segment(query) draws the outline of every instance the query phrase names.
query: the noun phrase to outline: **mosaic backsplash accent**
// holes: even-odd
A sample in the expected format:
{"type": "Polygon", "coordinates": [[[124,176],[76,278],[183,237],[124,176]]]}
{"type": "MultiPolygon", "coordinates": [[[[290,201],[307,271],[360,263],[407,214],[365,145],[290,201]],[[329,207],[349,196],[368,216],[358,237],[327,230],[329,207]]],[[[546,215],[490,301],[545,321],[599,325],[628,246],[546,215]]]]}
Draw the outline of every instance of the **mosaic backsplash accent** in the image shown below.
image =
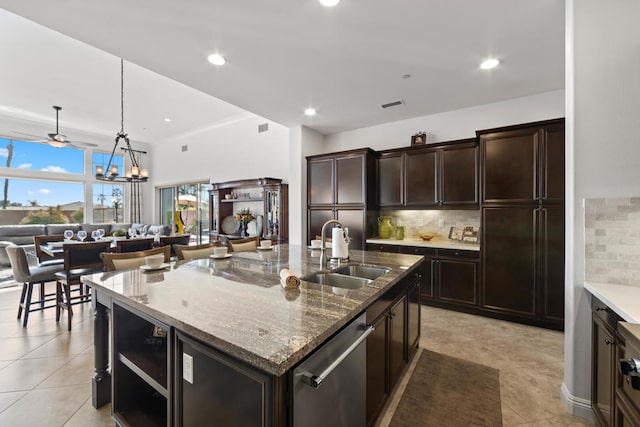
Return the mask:
{"type": "Polygon", "coordinates": [[[585,199],[584,211],[585,215],[585,281],[593,283],[606,283],[636,286],[640,287],[640,197],[612,198],[585,199]]]}
{"type": "Polygon", "coordinates": [[[396,219],[392,222],[394,226],[405,226],[405,237],[417,237],[418,233],[423,232],[437,232],[441,234],[443,238],[447,238],[451,227],[454,226],[459,227],[472,226],[479,229],[481,215],[480,210],[381,210],[380,215],[389,215],[396,219]]]}

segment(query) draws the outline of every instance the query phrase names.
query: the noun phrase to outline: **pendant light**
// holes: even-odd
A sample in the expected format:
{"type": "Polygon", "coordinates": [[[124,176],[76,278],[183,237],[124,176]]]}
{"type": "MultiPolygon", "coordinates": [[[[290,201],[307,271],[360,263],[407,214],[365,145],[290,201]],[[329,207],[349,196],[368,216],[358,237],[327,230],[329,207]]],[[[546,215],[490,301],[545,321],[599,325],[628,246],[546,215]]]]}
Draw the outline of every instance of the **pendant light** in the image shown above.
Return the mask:
{"type": "Polygon", "coordinates": [[[105,171],[102,165],[96,166],[95,177],[98,180],[114,182],[146,182],[149,178],[149,174],[148,169],[140,167],[138,160],[136,158],[136,154],[146,154],[146,151],[135,150],[131,148],[129,137],[124,131],[124,70],[123,59],[121,59],[121,128],[116,136],[114,146],[105,171]],[[124,174],[124,176],[119,175],[118,165],[113,164],[113,158],[116,151],[121,140],[125,141],[121,149],[128,153],[131,164],[131,169],[124,174]]]}

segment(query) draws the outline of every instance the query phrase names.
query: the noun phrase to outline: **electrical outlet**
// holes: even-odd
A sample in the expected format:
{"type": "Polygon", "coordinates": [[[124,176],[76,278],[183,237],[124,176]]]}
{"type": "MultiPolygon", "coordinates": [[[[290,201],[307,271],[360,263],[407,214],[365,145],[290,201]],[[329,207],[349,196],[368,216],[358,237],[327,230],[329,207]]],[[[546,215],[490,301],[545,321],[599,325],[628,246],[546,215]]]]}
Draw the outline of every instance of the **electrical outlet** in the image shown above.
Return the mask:
{"type": "Polygon", "coordinates": [[[418,222],[418,226],[424,226],[424,220],[423,218],[419,218],[417,222],[418,222]]]}
{"type": "Polygon", "coordinates": [[[193,384],[193,358],[192,356],[185,353],[183,353],[183,379],[191,384],[193,384]]]}

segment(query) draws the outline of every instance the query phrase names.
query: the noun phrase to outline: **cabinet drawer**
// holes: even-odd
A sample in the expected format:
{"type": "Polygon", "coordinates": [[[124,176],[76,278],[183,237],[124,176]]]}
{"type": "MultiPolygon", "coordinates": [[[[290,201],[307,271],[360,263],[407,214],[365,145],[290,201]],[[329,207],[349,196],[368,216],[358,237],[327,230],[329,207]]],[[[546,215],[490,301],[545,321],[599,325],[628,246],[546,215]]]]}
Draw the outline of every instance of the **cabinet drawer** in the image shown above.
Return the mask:
{"type": "Polygon", "coordinates": [[[374,251],[385,252],[398,253],[400,252],[399,248],[401,248],[397,245],[379,244],[367,243],[366,247],[368,251],[374,251]]]}
{"type": "Polygon", "coordinates": [[[475,260],[479,260],[480,256],[480,252],[478,251],[463,250],[449,249],[438,249],[438,256],[443,258],[462,259],[475,260]]]}
{"type": "Polygon", "coordinates": [[[400,246],[400,253],[407,254],[411,254],[436,257],[437,253],[437,249],[428,247],[400,246]]]}
{"type": "Polygon", "coordinates": [[[617,314],[604,303],[594,296],[592,296],[592,309],[593,315],[597,317],[605,323],[613,331],[617,331],[617,322],[622,320],[617,314]]]}

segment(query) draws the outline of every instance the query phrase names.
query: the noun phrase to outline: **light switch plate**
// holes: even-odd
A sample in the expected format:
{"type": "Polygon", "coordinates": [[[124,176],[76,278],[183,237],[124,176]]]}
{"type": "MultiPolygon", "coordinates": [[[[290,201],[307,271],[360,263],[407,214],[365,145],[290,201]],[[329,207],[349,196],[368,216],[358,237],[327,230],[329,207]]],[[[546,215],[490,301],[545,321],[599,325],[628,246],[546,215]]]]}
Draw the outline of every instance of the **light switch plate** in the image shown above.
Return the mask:
{"type": "Polygon", "coordinates": [[[183,379],[191,384],[193,384],[193,358],[192,356],[185,353],[183,353],[183,379]]]}

